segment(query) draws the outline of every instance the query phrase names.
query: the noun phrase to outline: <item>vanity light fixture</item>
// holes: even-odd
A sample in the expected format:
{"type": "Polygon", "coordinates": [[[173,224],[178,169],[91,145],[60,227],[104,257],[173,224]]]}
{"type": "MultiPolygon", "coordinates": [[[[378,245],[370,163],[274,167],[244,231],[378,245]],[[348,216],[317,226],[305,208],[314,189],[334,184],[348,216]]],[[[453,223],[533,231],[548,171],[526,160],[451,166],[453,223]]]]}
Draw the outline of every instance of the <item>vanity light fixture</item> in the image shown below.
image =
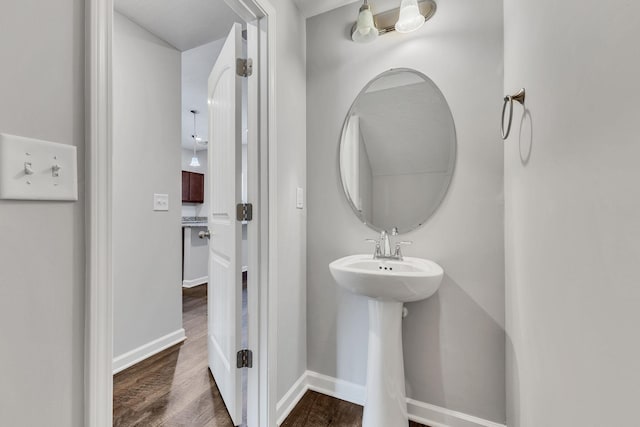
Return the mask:
{"type": "Polygon", "coordinates": [[[193,156],[191,160],[190,165],[192,167],[200,167],[199,159],[198,158],[196,152],[196,147],[199,137],[197,136],[196,127],[196,116],[200,113],[196,110],[191,110],[189,111],[193,114],[194,122],[194,131],[192,135],[193,143],[193,156]]]}
{"type": "Polygon", "coordinates": [[[425,17],[420,12],[417,0],[402,0],[401,3],[398,20],[395,25],[395,30],[401,33],[406,33],[414,31],[420,28],[425,23],[425,17]]]}
{"type": "Polygon", "coordinates": [[[374,40],[379,33],[381,35],[389,32],[396,31],[400,33],[407,33],[418,29],[435,14],[437,6],[434,0],[402,0],[399,8],[393,9],[373,16],[367,0],[365,0],[360,9],[357,22],[353,24],[351,31],[352,40],[358,42],[369,42],[374,40]]]}
{"type": "Polygon", "coordinates": [[[355,26],[355,31],[352,31],[352,40],[361,43],[367,43],[376,39],[379,33],[374,23],[374,18],[367,0],[364,0],[363,4],[360,8],[355,26]]]}

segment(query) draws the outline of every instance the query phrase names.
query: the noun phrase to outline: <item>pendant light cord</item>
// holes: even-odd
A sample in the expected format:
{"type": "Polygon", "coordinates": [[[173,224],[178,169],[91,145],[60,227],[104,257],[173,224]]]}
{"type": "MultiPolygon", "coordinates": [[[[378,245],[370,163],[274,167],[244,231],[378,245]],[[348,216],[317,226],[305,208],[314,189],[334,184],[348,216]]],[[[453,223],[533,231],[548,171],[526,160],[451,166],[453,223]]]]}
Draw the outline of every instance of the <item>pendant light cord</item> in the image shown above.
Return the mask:
{"type": "Polygon", "coordinates": [[[194,121],[194,131],[192,137],[193,141],[193,145],[194,157],[196,157],[196,114],[197,114],[195,110],[192,110],[194,121]]]}

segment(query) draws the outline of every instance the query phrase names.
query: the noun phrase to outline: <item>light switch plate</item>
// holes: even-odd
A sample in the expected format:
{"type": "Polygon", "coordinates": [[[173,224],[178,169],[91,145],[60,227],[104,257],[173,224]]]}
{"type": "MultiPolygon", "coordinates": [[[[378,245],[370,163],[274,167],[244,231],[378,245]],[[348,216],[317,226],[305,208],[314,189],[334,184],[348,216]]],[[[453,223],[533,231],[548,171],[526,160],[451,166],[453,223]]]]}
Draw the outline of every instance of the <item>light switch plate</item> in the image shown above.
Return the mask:
{"type": "Polygon", "coordinates": [[[296,191],[296,208],[299,209],[303,209],[304,205],[304,195],[303,188],[298,187],[296,191]]]}
{"type": "Polygon", "coordinates": [[[158,193],[154,194],[153,209],[155,211],[168,211],[169,209],[169,199],[168,194],[156,194],[158,193]]]}
{"type": "Polygon", "coordinates": [[[0,134],[0,199],[19,200],[39,200],[78,201],[77,178],[77,152],[74,146],[7,134],[0,134]]]}

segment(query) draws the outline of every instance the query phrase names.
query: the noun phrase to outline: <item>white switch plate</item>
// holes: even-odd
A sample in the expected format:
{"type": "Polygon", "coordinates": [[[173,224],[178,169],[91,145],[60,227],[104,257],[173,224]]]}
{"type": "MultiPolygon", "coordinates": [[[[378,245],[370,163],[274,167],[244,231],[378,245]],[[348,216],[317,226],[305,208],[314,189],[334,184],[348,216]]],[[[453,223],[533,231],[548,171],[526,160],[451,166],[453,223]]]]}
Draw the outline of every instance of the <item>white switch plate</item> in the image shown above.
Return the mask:
{"type": "Polygon", "coordinates": [[[304,195],[303,188],[298,187],[296,191],[296,208],[299,209],[303,209],[304,205],[304,195]]]}
{"type": "Polygon", "coordinates": [[[77,152],[75,146],[34,139],[6,134],[0,134],[0,199],[21,200],[61,200],[74,201],[78,200],[77,182],[77,152]]]}
{"type": "Polygon", "coordinates": [[[169,199],[168,194],[154,194],[153,210],[156,211],[168,211],[169,209],[169,199]]]}

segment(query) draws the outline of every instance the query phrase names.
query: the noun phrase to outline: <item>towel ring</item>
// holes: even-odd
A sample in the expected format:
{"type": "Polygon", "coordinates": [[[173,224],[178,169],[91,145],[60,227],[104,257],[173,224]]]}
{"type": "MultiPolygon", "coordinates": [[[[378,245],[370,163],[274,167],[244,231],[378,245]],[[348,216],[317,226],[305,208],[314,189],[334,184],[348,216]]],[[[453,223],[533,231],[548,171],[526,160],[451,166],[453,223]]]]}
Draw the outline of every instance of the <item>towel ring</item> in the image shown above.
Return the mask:
{"type": "Polygon", "coordinates": [[[501,130],[502,139],[505,140],[507,139],[510,133],[512,124],[513,112],[513,101],[517,101],[522,105],[524,105],[525,97],[525,90],[523,87],[517,94],[513,95],[508,95],[504,97],[504,102],[502,111],[501,130]],[[504,125],[506,108],[509,103],[509,116],[507,128],[505,133],[504,125]]]}

